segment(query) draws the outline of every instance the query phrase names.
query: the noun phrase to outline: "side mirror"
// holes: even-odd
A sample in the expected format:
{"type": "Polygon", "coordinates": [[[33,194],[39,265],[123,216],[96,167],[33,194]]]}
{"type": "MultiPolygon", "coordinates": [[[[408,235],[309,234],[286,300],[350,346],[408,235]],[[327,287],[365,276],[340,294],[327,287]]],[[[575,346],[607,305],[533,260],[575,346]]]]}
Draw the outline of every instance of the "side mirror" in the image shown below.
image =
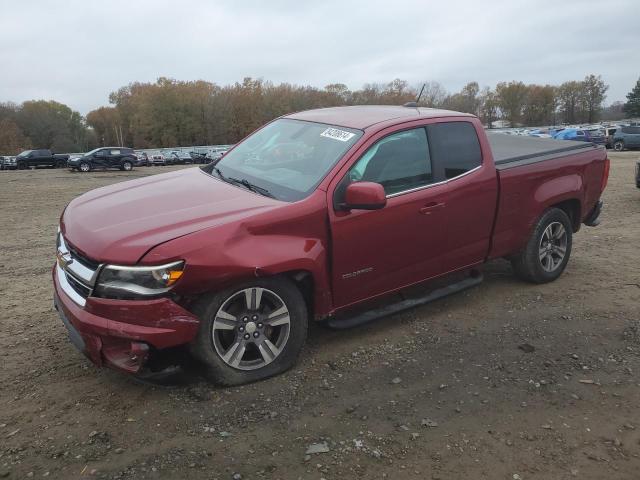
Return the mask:
{"type": "Polygon", "coordinates": [[[386,195],[383,186],[378,183],[361,181],[363,182],[355,182],[348,185],[345,191],[345,201],[341,208],[345,209],[374,210],[385,208],[386,204],[386,195]]]}

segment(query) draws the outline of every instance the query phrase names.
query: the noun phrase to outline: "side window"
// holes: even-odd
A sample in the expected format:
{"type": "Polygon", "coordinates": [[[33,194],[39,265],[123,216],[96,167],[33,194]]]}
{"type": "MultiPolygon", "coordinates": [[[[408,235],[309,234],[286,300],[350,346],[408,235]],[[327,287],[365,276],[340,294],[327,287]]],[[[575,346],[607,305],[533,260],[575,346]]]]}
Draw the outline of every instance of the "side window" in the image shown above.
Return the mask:
{"type": "Polygon", "coordinates": [[[120,155],[120,150],[110,150],[110,155],[114,156],[116,155],[120,155]]]}
{"type": "Polygon", "coordinates": [[[463,174],[481,165],[482,161],[482,155],[479,141],[474,126],[468,122],[443,122],[427,126],[427,130],[431,149],[431,155],[438,170],[438,178],[451,179],[463,174]]]}
{"type": "Polygon", "coordinates": [[[577,131],[576,134],[578,136],[584,136],[585,134],[585,132],[581,131],[577,131]]]}
{"type": "Polygon", "coordinates": [[[100,158],[105,157],[107,152],[104,150],[98,150],[100,151],[96,152],[95,156],[100,158]]]}
{"type": "Polygon", "coordinates": [[[397,193],[433,183],[433,178],[427,138],[424,128],[417,128],[391,134],[370,147],[351,169],[348,174],[348,180],[353,181],[367,181],[379,183],[383,186],[387,195],[397,193]]]}

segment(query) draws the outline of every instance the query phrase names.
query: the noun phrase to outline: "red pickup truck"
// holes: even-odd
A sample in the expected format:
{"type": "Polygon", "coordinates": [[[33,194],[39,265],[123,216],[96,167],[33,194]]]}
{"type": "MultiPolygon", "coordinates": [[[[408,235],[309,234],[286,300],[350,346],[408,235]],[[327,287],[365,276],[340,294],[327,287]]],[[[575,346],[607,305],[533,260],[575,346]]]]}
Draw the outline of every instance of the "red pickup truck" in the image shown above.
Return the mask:
{"type": "Polygon", "coordinates": [[[220,384],[233,385],[265,378],[291,368],[304,344],[309,319],[327,322],[335,328],[350,326],[469,287],[482,279],[477,267],[494,258],[509,258],[518,277],[537,284],[555,280],[567,266],[572,246],[572,236],[583,224],[596,226],[602,206],[600,197],[607,183],[609,164],[605,148],[586,143],[486,134],[479,120],[470,114],[405,106],[360,106],[312,110],[277,118],[239,143],[215,164],[146,177],[93,190],[72,200],[61,216],[53,274],[55,304],[74,344],[95,363],[135,374],[153,369],[162,350],[185,346],[201,362],[208,376],[220,384]]]}

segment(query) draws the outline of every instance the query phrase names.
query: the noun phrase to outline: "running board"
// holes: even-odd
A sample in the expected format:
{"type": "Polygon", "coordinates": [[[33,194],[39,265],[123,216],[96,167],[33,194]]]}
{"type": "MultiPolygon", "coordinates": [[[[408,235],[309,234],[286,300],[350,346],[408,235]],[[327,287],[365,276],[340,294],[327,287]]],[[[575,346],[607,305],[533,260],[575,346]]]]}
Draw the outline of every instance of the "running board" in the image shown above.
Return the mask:
{"type": "Polygon", "coordinates": [[[326,324],[329,328],[336,329],[347,329],[356,327],[373,321],[383,317],[398,313],[402,311],[424,305],[431,302],[450,295],[470,288],[480,284],[483,280],[483,275],[476,271],[475,274],[463,280],[434,290],[425,296],[403,300],[381,307],[348,317],[342,317],[338,316],[327,320],[326,324]]]}

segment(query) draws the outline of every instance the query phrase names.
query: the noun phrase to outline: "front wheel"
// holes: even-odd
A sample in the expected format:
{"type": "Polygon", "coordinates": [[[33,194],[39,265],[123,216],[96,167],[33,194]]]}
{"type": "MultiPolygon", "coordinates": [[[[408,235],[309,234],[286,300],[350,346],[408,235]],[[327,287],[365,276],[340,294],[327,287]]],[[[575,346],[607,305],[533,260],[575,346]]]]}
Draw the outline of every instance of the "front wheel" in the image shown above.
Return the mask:
{"type": "Polygon", "coordinates": [[[89,163],[85,162],[81,162],[79,165],[79,170],[84,173],[89,172],[91,169],[91,167],[89,163]]]}
{"type": "Polygon", "coordinates": [[[127,161],[123,162],[121,169],[124,171],[131,171],[133,167],[132,163],[130,161],[127,161]]]}
{"type": "Polygon", "coordinates": [[[563,272],[568,262],[572,246],[572,225],[568,216],[563,210],[556,208],[551,208],[544,213],[537,223],[523,251],[512,259],[512,265],[517,276],[522,279],[534,283],[546,283],[557,279],[563,272]]]}
{"type": "Polygon", "coordinates": [[[28,164],[26,162],[22,161],[21,161],[17,163],[17,169],[20,170],[24,170],[28,168],[28,164]]]}
{"type": "Polygon", "coordinates": [[[263,379],[283,372],[293,366],[305,342],[308,325],[308,316],[305,302],[298,288],[286,278],[275,277],[256,280],[232,289],[227,289],[201,301],[195,310],[201,321],[198,334],[192,346],[193,353],[202,362],[207,376],[211,381],[223,385],[238,385],[263,379]]]}
{"type": "Polygon", "coordinates": [[[622,141],[616,141],[614,144],[614,150],[620,152],[624,150],[625,146],[624,142],[622,141]]]}

